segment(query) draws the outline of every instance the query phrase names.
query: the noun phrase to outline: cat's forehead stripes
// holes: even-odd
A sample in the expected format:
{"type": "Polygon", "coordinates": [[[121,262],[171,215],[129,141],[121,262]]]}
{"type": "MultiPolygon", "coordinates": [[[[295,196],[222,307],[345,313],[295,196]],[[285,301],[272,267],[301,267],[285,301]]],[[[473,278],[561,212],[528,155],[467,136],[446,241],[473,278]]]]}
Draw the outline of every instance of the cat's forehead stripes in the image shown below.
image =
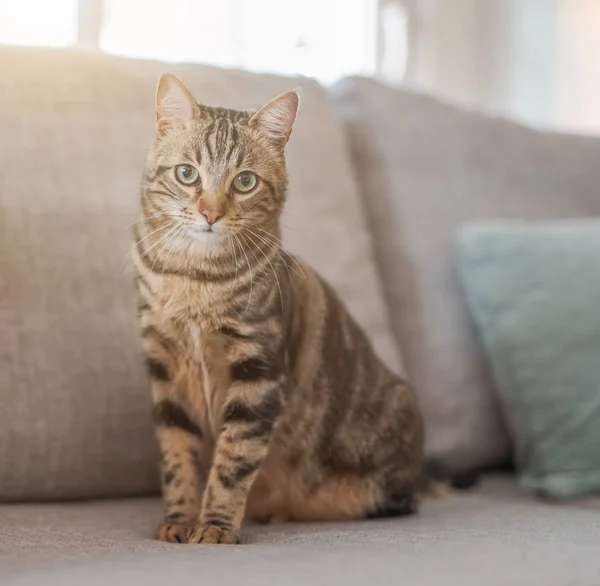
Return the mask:
{"type": "Polygon", "coordinates": [[[200,111],[201,130],[196,157],[197,161],[209,172],[217,174],[222,174],[234,168],[239,168],[244,162],[245,153],[250,145],[246,144],[241,130],[241,126],[246,126],[251,114],[246,112],[201,106],[200,111]]]}

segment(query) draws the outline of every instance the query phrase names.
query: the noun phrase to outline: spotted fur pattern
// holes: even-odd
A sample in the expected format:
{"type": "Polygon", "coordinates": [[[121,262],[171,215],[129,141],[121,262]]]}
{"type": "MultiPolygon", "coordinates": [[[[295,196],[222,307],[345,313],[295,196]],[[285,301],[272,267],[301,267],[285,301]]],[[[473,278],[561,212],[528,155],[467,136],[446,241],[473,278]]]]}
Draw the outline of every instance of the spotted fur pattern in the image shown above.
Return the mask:
{"type": "Polygon", "coordinates": [[[142,201],[143,216],[135,227],[134,263],[136,268],[142,336],[151,382],[156,429],[162,457],[162,483],[166,515],[157,535],[165,541],[197,543],[238,543],[244,517],[266,522],[352,519],[413,513],[417,507],[422,455],[422,423],[410,388],[379,361],[366,337],[330,287],[313,270],[281,248],[279,220],[285,199],[287,178],[284,151],[296,114],[299,99],[293,91],[274,99],[255,114],[198,105],[178,79],[167,74],[160,79],[157,94],[157,138],[146,164],[142,201]],[[236,177],[251,171],[258,182],[248,194],[235,191],[236,177]],[[199,175],[191,186],[181,182],[177,169],[182,163],[188,176],[199,175]]]}

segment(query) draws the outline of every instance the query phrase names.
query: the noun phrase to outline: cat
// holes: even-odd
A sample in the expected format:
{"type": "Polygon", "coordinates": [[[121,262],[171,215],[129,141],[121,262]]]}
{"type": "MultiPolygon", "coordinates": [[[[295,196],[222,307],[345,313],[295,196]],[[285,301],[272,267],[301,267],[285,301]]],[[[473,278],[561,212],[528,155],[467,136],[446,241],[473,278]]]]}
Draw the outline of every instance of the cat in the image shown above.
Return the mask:
{"type": "Polygon", "coordinates": [[[412,390],[377,358],[368,339],[328,284],[317,273],[281,247],[279,222],[286,197],[287,178],[285,148],[298,112],[299,97],[294,91],[279,95],[255,113],[200,105],[177,77],[166,73],[159,80],[156,96],[157,134],[146,164],[142,193],[142,217],[136,225],[134,259],[143,345],[151,382],[153,413],[160,450],[165,517],[157,537],[168,542],[239,544],[243,518],[265,522],[342,520],[407,514],[417,512],[422,467],[423,435],[421,418],[412,390]]]}

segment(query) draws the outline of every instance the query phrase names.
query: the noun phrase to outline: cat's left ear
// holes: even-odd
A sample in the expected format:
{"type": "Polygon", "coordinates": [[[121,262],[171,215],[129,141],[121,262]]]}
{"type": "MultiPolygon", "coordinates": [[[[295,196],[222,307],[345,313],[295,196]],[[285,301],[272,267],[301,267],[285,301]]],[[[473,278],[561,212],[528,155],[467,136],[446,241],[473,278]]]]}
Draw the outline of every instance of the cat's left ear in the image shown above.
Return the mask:
{"type": "Polygon", "coordinates": [[[194,111],[197,107],[195,100],[189,91],[181,81],[174,75],[168,73],[162,75],[159,80],[156,92],[157,129],[159,134],[163,132],[171,125],[192,118],[194,111]]]}
{"type": "Polygon", "coordinates": [[[271,138],[280,141],[284,144],[288,141],[297,115],[299,103],[299,97],[296,91],[289,91],[273,99],[252,116],[250,123],[256,125],[266,134],[271,138]]]}

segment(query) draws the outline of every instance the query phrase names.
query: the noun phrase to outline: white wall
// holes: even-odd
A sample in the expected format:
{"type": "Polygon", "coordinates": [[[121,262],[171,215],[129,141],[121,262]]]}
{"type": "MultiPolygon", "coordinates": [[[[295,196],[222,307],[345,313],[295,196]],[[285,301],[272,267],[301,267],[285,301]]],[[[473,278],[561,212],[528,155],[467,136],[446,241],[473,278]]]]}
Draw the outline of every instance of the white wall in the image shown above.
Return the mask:
{"type": "Polygon", "coordinates": [[[600,0],[560,0],[558,14],[559,25],[558,32],[558,53],[556,67],[556,85],[555,120],[558,125],[579,131],[600,133],[600,0]]]}
{"type": "Polygon", "coordinates": [[[504,75],[503,70],[501,40],[506,18],[504,6],[507,1],[487,0],[411,0],[409,9],[412,45],[409,49],[409,61],[407,83],[423,88],[464,104],[476,107],[490,107],[497,99],[497,93],[502,91],[499,81],[504,75]]]}
{"type": "Polygon", "coordinates": [[[381,0],[402,3],[407,9],[409,25],[409,54],[405,83],[467,106],[511,117],[537,126],[579,132],[600,133],[600,0],[381,0]]]}

